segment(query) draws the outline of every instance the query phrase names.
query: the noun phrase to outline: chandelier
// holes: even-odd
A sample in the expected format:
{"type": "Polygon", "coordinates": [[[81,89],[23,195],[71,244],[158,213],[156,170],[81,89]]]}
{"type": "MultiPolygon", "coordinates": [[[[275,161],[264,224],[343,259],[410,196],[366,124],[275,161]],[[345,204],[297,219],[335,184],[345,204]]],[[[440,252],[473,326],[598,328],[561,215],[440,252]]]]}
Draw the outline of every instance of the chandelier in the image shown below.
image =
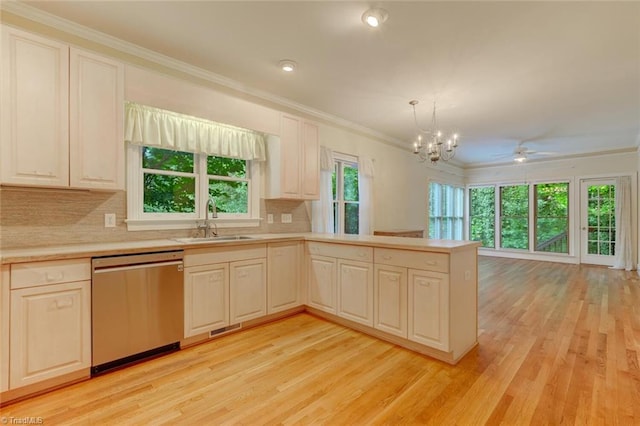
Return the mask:
{"type": "Polygon", "coordinates": [[[454,134],[447,138],[443,138],[441,131],[437,130],[436,121],[436,105],[434,100],[431,129],[423,129],[418,125],[416,113],[416,106],[419,102],[416,100],[411,100],[409,103],[413,108],[414,119],[415,125],[420,132],[418,139],[413,145],[413,153],[417,155],[420,162],[424,162],[428,159],[432,163],[436,163],[440,160],[447,161],[451,160],[455,155],[456,149],[458,145],[458,134],[454,134]],[[426,140],[423,142],[422,134],[425,135],[426,140]]]}

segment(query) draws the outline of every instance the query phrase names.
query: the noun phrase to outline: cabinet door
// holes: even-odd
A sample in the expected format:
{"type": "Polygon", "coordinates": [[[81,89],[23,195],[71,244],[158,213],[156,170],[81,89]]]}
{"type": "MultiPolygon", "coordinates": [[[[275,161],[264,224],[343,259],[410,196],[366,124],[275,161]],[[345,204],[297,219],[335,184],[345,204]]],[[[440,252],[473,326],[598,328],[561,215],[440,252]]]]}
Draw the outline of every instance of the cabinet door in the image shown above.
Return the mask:
{"type": "Polygon", "coordinates": [[[91,361],[91,346],[90,281],[76,282],[20,289],[11,291],[10,351],[10,388],[13,389],[90,367],[91,361]]]}
{"type": "Polygon", "coordinates": [[[388,265],[375,265],[374,294],[374,327],[381,330],[407,339],[407,324],[408,320],[407,305],[407,269],[388,265]]]}
{"type": "Polygon", "coordinates": [[[338,262],[338,315],[353,321],[369,326],[373,326],[373,269],[371,263],[339,259],[338,262]]]}
{"type": "Polygon", "coordinates": [[[1,265],[0,268],[0,393],[9,390],[9,340],[10,332],[9,328],[10,298],[9,265],[1,265]]]}
{"type": "Polygon", "coordinates": [[[0,178],[3,183],[49,186],[69,186],[69,140],[68,125],[69,49],[67,45],[3,26],[2,31],[2,74],[1,100],[2,116],[1,127],[2,136],[0,144],[1,170],[0,178]]]}
{"type": "Polygon", "coordinates": [[[296,307],[301,305],[300,290],[301,275],[300,271],[301,269],[300,264],[302,256],[302,242],[286,242],[284,243],[275,243],[269,244],[268,248],[267,313],[273,313],[296,307]]]}
{"type": "Polygon", "coordinates": [[[308,259],[308,269],[307,273],[308,279],[308,302],[309,306],[334,314],[336,313],[336,273],[337,263],[335,258],[311,255],[308,259]]]}
{"type": "Polygon", "coordinates": [[[218,329],[229,325],[229,268],[228,263],[217,264],[190,268],[185,268],[184,299],[185,322],[184,327],[184,337],[188,337],[218,329]]]}
{"type": "Polygon", "coordinates": [[[234,324],[266,315],[266,259],[262,258],[230,263],[230,323],[234,324]]]}
{"type": "Polygon", "coordinates": [[[310,122],[302,121],[302,139],[303,157],[301,161],[302,168],[301,173],[301,181],[302,197],[305,199],[316,200],[320,198],[319,182],[320,178],[319,153],[319,147],[318,126],[310,122]]]}
{"type": "Polygon", "coordinates": [[[281,142],[281,164],[280,162],[281,171],[280,180],[281,196],[285,198],[300,198],[300,155],[301,149],[299,141],[300,135],[300,119],[283,114],[282,119],[280,140],[281,142]]]}
{"type": "Polygon", "coordinates": [[[408,273],[409,285],[409,314],[408,335],[409,339],[443,351],[449,351],[449,289],[448,274],[410,269],[408,273]]]}
{"type": "Polygon", "coordinates": [[[71,47],[70,55],[70,183],[72,187],[118,190],[124,189],[124,136],[123,132],[124,106],[124,66],[119,62],[71,47]]]}

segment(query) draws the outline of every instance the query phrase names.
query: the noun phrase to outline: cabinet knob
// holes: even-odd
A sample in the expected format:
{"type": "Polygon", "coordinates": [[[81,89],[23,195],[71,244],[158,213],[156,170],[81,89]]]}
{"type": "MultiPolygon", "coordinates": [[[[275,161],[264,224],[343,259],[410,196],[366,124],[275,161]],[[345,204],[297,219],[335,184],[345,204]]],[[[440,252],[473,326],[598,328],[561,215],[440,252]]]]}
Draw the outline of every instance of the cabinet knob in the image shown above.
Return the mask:
{"type": "Polygon", "coordinates": [[[382,259],[388,260],[392,259],[392,256],[388,255],[386,255],[382,257],[384,258],[382,259]]]}
{"type": "Polygon", "coordinates": [[[45,280],[48,282],[58,281],[62,281],[64,278],[64,272],[59,272],[54,274],[52,273],[47,272],[46,274],[45,272],[45,280]]]}
{"type": "Polygon", "coordinates": [[[58,309],[62,309],[70,307],[74,306],[73,305],[73,299],[69,297],[62,299],[56,299],[55,302],[55,308],[58,309]]]}

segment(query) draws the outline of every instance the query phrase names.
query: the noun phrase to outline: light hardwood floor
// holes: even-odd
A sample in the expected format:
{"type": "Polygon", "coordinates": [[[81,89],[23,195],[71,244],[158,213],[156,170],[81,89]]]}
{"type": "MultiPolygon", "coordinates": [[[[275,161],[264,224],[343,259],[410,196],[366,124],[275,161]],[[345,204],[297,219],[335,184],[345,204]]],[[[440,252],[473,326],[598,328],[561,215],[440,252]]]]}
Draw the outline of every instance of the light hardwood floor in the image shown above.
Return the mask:
{"type": "Polygon", "coordinates": [[[454,367],[311,316],[303,314],[211,341],[179,352],[2,408],[2,417],[40,416],[46,424],[346,424],[432,424],[436,425],[527,424],[640,424],[640,280],[635,272],[614,271],[606,268],[480,257],[479,346],[454,367]]]}

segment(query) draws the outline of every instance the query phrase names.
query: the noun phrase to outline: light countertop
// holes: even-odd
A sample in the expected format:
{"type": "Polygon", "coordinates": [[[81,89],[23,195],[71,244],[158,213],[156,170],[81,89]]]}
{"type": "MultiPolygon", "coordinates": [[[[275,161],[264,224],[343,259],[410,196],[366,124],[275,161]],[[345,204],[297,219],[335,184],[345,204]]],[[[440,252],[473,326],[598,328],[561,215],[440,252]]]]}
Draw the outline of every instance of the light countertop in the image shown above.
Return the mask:
{"type": "Polygon", "coordinates": [[[2,264],[101,256],[209,247],[217,246],[244,245],[263,243],[301,240],[391,248],[449,253],[462,250],[475,249],[480,246],[480,242],[445,240],[434,240],[419,238],[407,238],[386,236],[342,235],[311,233],[289,233],[285,234],[246,234],[253,238],[242,240],[231,240],[207,242],[182,243],[172,239],[165,239],[65,245],[1,250],[0,259],[2,264]]]}

